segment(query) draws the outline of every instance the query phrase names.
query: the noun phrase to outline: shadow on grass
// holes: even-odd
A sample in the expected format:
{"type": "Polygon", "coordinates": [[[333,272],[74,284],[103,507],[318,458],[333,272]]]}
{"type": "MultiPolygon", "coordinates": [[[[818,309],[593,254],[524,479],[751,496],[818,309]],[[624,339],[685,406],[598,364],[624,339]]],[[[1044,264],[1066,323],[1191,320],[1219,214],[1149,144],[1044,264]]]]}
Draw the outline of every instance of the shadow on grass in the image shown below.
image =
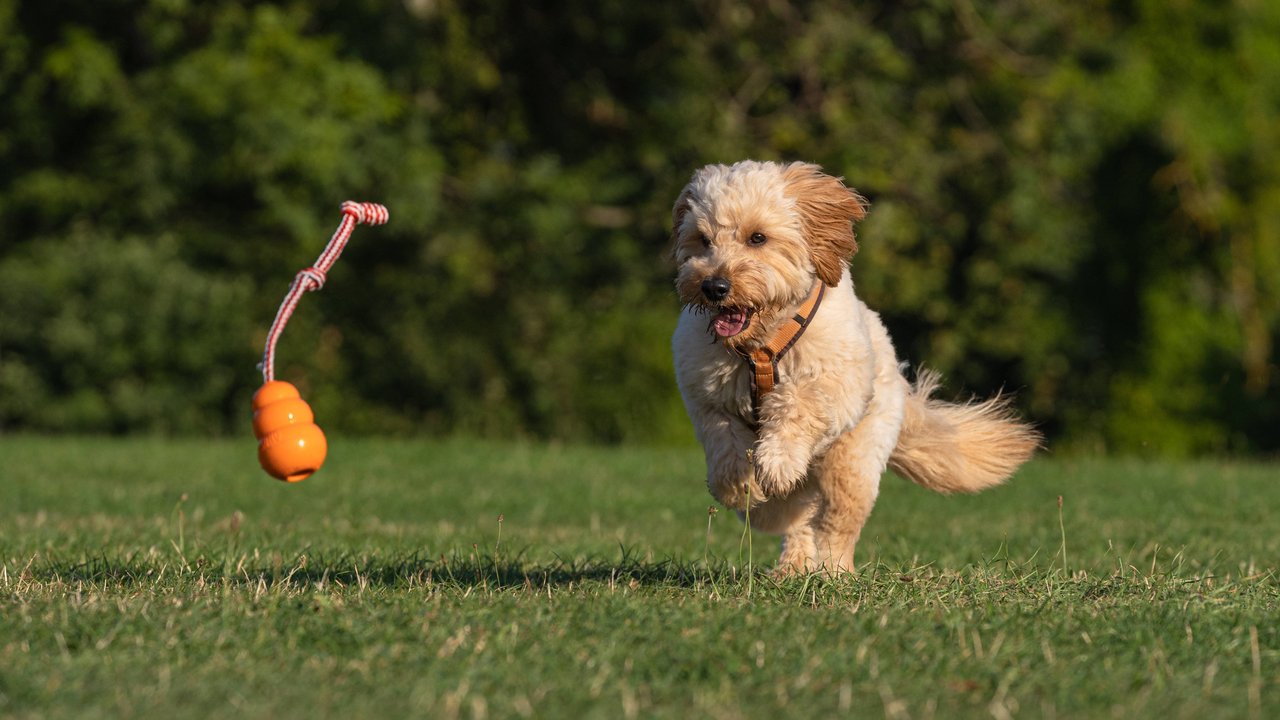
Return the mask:
{"type": "Polygon", "coordinates": [[[188,559],[177,553],[95,557],[69,562],[50,557],[35,557],[21,563],[6,562],[0,575],[0,591],[62,593],[87,591],[201,594],[227,588],[256,595],[365,592],[474,594],[580,592],[589,596],[621,590],[660,592],[664,590],[705,592],[717,596],[784,600],[808,605],[873,604],[947,607],[1028,601],[1044,612],[1066,601],[1096,605],[1122,605],[1133,600],[1214,603],[1251,597],[1253,602],[1273,603],[1279,600],[1274,571],[1236,578],[1174,572],[1143,573],[1131,568],[1123,573],[1092,574],[996,560],[956,569],[892,566],[873,561],[854,574],[835,577],[804,575],[774,580],[759,566],[748,568],[714,557],[706,562],[674,559],[646,560],[622,546],[616,559],[592,557],[546,562],[526,561],[521,552],[512,556],[477,553],[429,557],[422,554],[298,554],[289,561],[278,554],[204,554],[188,559]]]}
{"type": "MultiPolygon", "coordinates": [[[[19,572],[41,584],[86,584],[92,586],[134,587],[196,583],[314,590],[325,586],[402,589],[425,587],[498,590],[559,588],[592,583],[608,586],[691,588],[716,583],[734,584],[747,578],[747,570],[715,558],[708,564],[673,559],[643,560],[623,546],[620,557],[614,560],[593,557],[547,562],[523,561],[523,552],[509,558],[476,554],[428,557],[420,553],[397,556],[362,555],[310,556],[305,552],[288,561],[278,555],[265,557],[201,555],[190,559],[177,555],[138,557],[113,557],[105,555],[71,562],[53,558],[33,559],[26,568],[9,566],[10,573],[19,572]]],[[[766,568],[755,567],[750,572],[758,577],[766,568]]]]}

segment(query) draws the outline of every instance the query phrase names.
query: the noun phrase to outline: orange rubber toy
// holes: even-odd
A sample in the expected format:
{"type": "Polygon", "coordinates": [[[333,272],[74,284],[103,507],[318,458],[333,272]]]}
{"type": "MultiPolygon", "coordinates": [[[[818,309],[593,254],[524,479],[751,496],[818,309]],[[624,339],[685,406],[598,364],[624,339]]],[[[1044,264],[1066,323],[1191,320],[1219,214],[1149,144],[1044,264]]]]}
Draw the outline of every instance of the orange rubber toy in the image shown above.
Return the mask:
{"type": "Polygon", "coordinates": [[[315,424],[312,410],[292,384],[282,381],[266,382],[253,396],[254,415],[253,420],[254,435],[259,441],[259,462],[267,473],[276,478],[290,483],[302,481],[320,469],[327,452],[327,441],[321,429],[315,424]]]}
{"type": "Polygon", "coordinates": [[[277,313],[268,333],[261,367],[264,383],[252,400],[254,433],[259,442],[258,458],[263,469],[271,476],[289,483],[296,483],[306,479],[321,468],[327,453],[327,439],[315,422],[312,410],[292,384],[274,379],[274,360],[277,341],[303,294],[323,287],[327,272],[341,253],[356,224],[382,225],[388,221],[389,213],[385,207],[374,203],[358,203],[349,201],[342,204],[343,220],[313,267],[306,268],[297,274],[277,313]]]}

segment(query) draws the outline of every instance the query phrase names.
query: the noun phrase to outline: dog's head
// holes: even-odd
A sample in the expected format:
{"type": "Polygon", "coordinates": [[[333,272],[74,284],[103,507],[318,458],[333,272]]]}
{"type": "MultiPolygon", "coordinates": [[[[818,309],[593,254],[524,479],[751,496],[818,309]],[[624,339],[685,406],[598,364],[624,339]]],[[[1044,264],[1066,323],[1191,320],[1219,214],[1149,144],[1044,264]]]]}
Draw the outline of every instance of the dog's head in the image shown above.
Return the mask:
{"type": "Polygon", "coordinates": [[[817,279],[832,287],[840,282],[844,269],[857,248],[851,223],[864,217],[868,205],[862,197],[814,164],[743,161],[730,166],[711,165],[698,170],[679,196],[673,208],[673,253],[678,266],[677,289],[682,302],[710,315],[710,332],[731,347],[748,348],[764,344],[781,315],[804,301],[817,279]]]}

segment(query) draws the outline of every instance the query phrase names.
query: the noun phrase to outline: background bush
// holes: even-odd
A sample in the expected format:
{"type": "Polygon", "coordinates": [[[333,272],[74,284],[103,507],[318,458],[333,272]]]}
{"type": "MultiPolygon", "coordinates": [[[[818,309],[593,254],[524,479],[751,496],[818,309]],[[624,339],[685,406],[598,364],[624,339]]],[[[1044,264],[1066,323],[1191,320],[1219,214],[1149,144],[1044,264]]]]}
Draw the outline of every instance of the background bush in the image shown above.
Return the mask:
{"type": "Polygon", "coordinates": [[[264,331],[293,273],[315,259],[347,198],[382,201],[393,210],[389,227],[359,231],[323,292],[306,298],[281,346],[279,374],[301,384],[329,428],[343,432],[427,432],[618,441],[690,440],[671,374],[668,341],[677,309],[666,252],[670,202],[696,166],[745,158],[815,160],[873,200],[854,269],[861,295],[884,314],[904,359],[942,369],[956,394],[1016,389],[1025,410],[1049,431],[1057,446],[1151,453],[1274,452],[1280,445],[1276,353],[1280,308],[1280,5],[1250,2],[810,2],[493,2],[320,0],[309,4],[176,0],[0,2],[0,429],[42,431],[242,432],[264,331]]]}

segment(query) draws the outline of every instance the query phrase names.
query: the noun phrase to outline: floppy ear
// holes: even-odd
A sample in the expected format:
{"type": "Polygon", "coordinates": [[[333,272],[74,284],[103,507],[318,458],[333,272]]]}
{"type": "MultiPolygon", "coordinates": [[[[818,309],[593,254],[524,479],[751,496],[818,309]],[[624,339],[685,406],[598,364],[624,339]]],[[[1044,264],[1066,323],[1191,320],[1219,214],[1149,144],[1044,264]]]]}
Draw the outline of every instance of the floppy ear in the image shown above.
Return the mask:
{"type": "Polygon", "coordinates": [[[795,199],[796,207],[818,277],[827,285],[833,287],[838,285],[845,267],[858,248],[851,223],[865,218],[868,203],[865,199],[843,184],[842,179],[825,174],[818,165],[796,162],[784,168],[785,194],[795,199]]]}

